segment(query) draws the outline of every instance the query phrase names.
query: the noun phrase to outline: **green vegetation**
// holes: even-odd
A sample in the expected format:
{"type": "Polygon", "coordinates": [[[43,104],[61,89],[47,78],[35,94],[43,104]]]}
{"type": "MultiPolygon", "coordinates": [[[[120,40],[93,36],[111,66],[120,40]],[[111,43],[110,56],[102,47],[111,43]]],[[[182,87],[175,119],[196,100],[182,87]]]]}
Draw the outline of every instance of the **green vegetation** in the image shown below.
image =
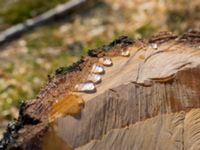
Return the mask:
{"type": "Polygon", "coordinates": [[[184,10],[185,9],[181,10],[169,10],[167,16],[167,24],[168,24],[170,29],[173,30],[175,30],[180,32],[182,31],[183,33],[181,26],[182,25],[183,25],[186,20],[187,22],[187,18],[191,17],[189,12],[187,11],[189,10],[184,10]]]}
{"type": "Polygon", "coordinates": [[[67,66],[73,62],[79,59],[85,53],[79,43],[80,42],[75,42],[70,45],[66,46],[63,44],[64,38],[58,34],[57,30],[58,26],[52,25],[48,27],[41,27],[26,35],[17,44],[16,42],[17,47],[16,48],[18,51],[11,54],[9,51],[5,51],[5,54],[10,56],[2,59],[0,55],[0,122],[2,117],[10,120],[14,117],[7,111],[13,107],[17,107],[20,101],[34,98],[39,91],[42,86],[46,83],[48,74],[52,74],[58,68],[62,66],[67,66]]]}
{"type": "Polygon", "coordinates": [[[39,32],[32,33],[32,36],[26,36],[25,38],[27,43],[27,47],[31,50],[40,49],[48,47],[53,47],[51,48],[57,47],[61,47],[63,45],[63,41],[62,37],[58,36],[60,35],[57,36],[55,31],[56,29],[56,27],[52,26],[48,27],[50,28],[44,28],[46,27],[39,28],[37,31],[39,32]]]}
{"type": "MultiPolygon", "coordinates": [[[[6,111],[12,108],[17,106],[21,100],[25,100],[34,98],[37,93],[39,92],[40,88],[44,85],[47,80],[47,75],[53,73],[58,67],[63,66],[67,66],[78,59],[80,54],[83,52],[77,53],[77,56],[72,56],[65,51],[66,50],[60,51],[57,47],[47,49],[43,49],[39,48],[33,50],[31,46],[26,51],[22,53],[16,54],[14,60],[10,60],[3,63],[3,60],[0,60],[0,68],[2,68],[2,78],[0,78],[0,107],[1,113],[0,111],[0,116],[10,119],[13,117],[6,113],[6,111]]],[[[28,41],[27,44],[28,46],[28,41]]],[[[45,44],[47,43],[42,43],[45,44]]]]}
{"type": "Polygon", "coordinates": [[[135,31],[137,32],[135,33],[140,33],[138,34],[142,35],[143,38],[147,38],[150,37],[154,32],[155,34],[156,29],[153,25],[152,27],[152,24],[148,23],[143,25],[135,31]]]}
{"type": "MultiPolygon", "coordinates": [[[[5,6],[0,11],[0,16],[2,20],[2,23],[7,24],[15,24],[23,21],[29,18],[34,17],[52,8],[61,3],[68,1],[69,0],[15,0],[15,1],[13,0],[5,6]]],[[[3,6],[4,4],[2,1],[0,4],[1,5],[3,6]]]]}

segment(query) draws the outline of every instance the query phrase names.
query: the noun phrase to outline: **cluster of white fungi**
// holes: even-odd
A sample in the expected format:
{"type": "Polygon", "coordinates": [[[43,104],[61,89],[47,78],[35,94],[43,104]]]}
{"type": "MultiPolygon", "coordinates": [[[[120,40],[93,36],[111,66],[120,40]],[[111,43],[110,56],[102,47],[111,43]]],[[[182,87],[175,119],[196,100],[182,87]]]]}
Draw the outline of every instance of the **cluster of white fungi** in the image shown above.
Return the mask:
{"type": "MultiPolygon", "coordinates": [[[[112,59],[107,57],[101,57],[103,58],[99,58],[99,63],[97,64],[93,64],[92,68],[86,82],[80,83],[75,85],[75,91],[80,92],[87,92],[92,93],[96,91],[96,87],[95,85],[101,82],[102,78],[102,75],[105,73],[104,66],[107,67],[109,67],[113,65],[112,59]]],[[[126,50],[122,50],[124,51],[121,51],[121,56],[125,57],[129,57],[130,55],[130,51],[126,50]]]]}

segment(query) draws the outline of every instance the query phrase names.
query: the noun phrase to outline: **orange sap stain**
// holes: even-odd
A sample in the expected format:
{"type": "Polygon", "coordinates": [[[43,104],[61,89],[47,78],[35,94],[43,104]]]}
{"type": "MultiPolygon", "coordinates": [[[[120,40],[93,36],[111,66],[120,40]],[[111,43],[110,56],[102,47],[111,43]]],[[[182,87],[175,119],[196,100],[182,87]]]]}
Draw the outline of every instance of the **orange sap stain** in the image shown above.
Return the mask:
{"type": "Polygon", "coordinates": [[[140,55],[139,58],[143,60],[145,59],[145,56],[144,55],[140,55]]]}
{"type": "Polygon", "coordinates": [[[78,114],[81,110],[81,106],[85,105],[84,104],[84,100],[79,96],[74,94],[70,94],[65,96],[64,96],[59,99],[58,98],[58,102],[54,104],[53,105],[48,115],[49,116],[48,119],[49,117],[49,122],[51,122],[60,117],[63,117],[69,115],[74,115],[78,114]]]}

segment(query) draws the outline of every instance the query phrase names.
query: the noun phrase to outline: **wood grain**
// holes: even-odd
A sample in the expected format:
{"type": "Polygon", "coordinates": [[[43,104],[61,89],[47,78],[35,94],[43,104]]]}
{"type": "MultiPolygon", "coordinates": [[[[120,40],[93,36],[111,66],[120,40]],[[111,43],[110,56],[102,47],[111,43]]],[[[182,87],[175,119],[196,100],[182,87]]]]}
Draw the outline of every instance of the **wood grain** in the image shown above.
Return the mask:
{"type": "MultiPolygon", "coordinates": [[[[59,140],[70,149],[85,150],[147,150],[164,149],[180,150],[185,149],[190,150],[195,150],[200,148],[200,113],[199,115],[200,104],[200,33],[196,31],[190,31],[180,36],[177,36],[169,32],[161,32],[148,41],[140,40],[131,42],[125,37],[120,38],[108,45],[89,52],[90,56],[86,56],[78,64],[74,64],[73,68],[63,69],[58,70],[55,76],[49,77],[49,81],[46,85],[40,92],[36,99],[25,104],[21,112],[21,120],[25,122],[15,133],[16,137],[11,136],[13,139],[8,142],[8,146],[12,148],[31,149],[44,149],[46,143],[50,143],[52,138],[45,135],[51,135],[51,127],[59,140]],[[102,78],[102,82],[96,85],[96,92],[92,93],[81,93],[73,91],[73,87],[78,83],[85,81],[93,64],[97,63],[98,59],[105,56],[111,58],[113,62],[112,67],[105,67],[105,72],[102,78]],[[84,100],[84,106],[80,108],[78,101],[66,98],[71,93],[84,100]],[[123,57],[119,55],[122,50],[126,50],[130,51],[130,57],[123,57]],[[53,109],[53,114],[60,114],[53,116],[53,122],[48,122],[49,112],[53,109]],[[158,48],[152,48],[151,43],[157,44],[158,48]],[[71,114],[68,110],[76,111],[76,115],[71,114]],[[28,146],[37,141],[37,146],[28,146]],[[30,136],[24,138],[29,132],[30,136]],[[36,127],[41,125],[41,130],[36,127]],[[38,121],[34,125],[33,120],[38,121]],[[65,115],[61,115],[64,111],[65,115]],[[80,110],[78,114],[77,110],[80,110]]],[[[54,146],[59,149],[59,144],[54,146]]]]}

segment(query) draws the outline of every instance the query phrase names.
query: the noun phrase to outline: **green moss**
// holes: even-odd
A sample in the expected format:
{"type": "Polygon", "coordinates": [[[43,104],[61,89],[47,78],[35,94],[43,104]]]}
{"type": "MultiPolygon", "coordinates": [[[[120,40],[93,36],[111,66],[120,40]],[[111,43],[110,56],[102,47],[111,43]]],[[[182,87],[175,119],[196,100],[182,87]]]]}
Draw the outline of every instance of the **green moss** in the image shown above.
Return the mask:
{"type": "MultiPolygon", "coordinates": [[[[61,3],[68,1],[68,0],[31,0],[17,0],[15,1],[14,1],[6,7],[5,8],[0,10],[0,14],[1,18],[3,18],[4,23],[9,24],[15,24],[23,21],[31,17],[34,17],[52,8],[61,3]]],[[[1,5],[3,5],[2,3],[1,5]]]]}
{"type": "Polygon", "coordinates": [[[25,39],[27,43],[27,47],[31,50],[36,49],[40,49],[48,47],[53,47],[51,48],[58,47],[59,47],[63,45],[63,38],[56,34],[58,33],[55,32],[55,28],[56,27],[52,26],[47,28],[43,27],[39,28],[36,33],[33,31],[30,37],[30,34],[29,36],[25,36],[25,39]]]}
{"type": "Polygon", "coordinates": [[[149,22],[148,24],[145,24],[136,30],[136,33],[139,33],[143,38],[147,38],[153,35],[153,34],[156,30],[156,27],[152,26],[149,22]]]}
{"type": "Polygon", "coordinates": [[[96,37],[91,41],[87,43],[86,42],[83,48],[83,50],[86,54],[88,51],[88,50],[96,48],[101,46],[105,44],[108,44],[108,40],[105,38],[103,37],[105,36],[99,36],[101,37],[96,37]]]}
{"type": "Polygon", "coordinates": [[[180,10],[169,10],[167,13],[167,23],[170,29],[173,31],[183,32],[184,28],[183,30],[182,26],[184,23],[185,22],[190,20],[188,19],[190,19],[194,16],[190,16],[190,12],[189,14],[188,10],[182,9],[180,10]]]}

